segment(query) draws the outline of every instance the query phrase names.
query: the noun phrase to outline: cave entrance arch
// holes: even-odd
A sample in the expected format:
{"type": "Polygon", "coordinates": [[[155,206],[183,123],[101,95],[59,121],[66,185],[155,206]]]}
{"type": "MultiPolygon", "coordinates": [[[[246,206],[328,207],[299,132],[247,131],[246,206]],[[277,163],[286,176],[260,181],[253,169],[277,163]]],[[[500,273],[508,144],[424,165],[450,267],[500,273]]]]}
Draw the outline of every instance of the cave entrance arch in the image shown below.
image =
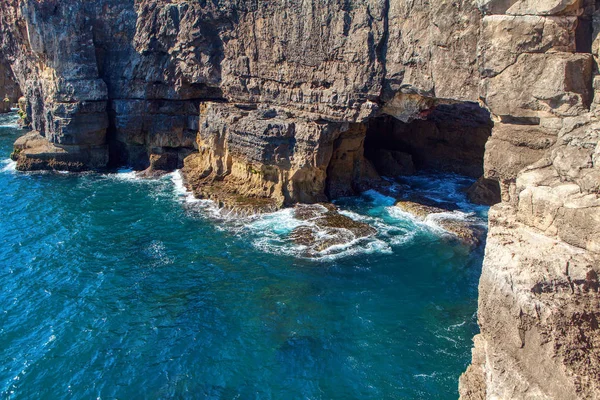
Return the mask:
{"type": "Polygon", "coordinates": [[[478,189],[473,191],[472,199],[478,203],[492,204],[500,201],[500,190],[497,182],[483,179],[485,145],[491,135],[493,123],[489,112],[476,103],[468,102],[450,104],[441,104],[428,111],[423,118],[404,122],[389,115],[383,115],[371,119],[366,123],[367,127],[364,148],[365,156],[381,176],[394,178],[403,175],[410,175],[422,171],[458,173],[478,180],[478,189]]]}

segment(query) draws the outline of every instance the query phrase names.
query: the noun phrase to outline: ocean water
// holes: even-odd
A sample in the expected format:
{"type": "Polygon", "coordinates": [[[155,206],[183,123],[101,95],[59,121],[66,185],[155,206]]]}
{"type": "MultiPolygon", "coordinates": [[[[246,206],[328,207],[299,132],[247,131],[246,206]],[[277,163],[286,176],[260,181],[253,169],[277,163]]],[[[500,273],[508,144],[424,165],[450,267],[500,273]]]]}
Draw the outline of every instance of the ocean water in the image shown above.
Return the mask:
{"type": "MultiPolygon", "coordinates": [[[[130,170],[108,174],[18,173],[8,158],[12,143],[22,132],[16,126],[16,115],[0,116],[0,177],[0,399],[188,399],[457,399],[457,380],[470,361],[471,339],[476,332],[477,285],[483,254],[481,248],[471,251],[449,239],[432,218],[420,223],[393,207],[394,200],[374,191],[337,202],[345,215],[371,224],[378,230],[377,236],[323,251],[316,259],[304,258],[302,249],[287,238],[299,223],[289,209],[255,218],[227,217],[209,202],[193,200],[183,188],[177,172],[156,180],[138,180],[130,170]]],[[[422,175],[407,179],[397,188],[451,202],[459,207],[450,217],[485,223],[486,209],[469,204],[461,191],[471,180],[453,175],[422,175]]]]}

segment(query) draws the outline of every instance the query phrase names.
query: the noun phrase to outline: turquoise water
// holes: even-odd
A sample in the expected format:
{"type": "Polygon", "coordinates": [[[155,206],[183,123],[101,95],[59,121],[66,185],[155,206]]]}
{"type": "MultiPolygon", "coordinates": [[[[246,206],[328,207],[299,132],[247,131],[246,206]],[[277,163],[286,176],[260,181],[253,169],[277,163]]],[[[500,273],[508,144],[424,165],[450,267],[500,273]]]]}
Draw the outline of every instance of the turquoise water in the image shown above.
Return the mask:
{"type": "MultiPolygon", "coordinates": [[[[248,220],[222,218],[209,203],[193,201],[182,191],[177,173],[152,181],[137,180],[130,171],[113,174],[19,174],[8,160],[13,140],[20,134],[13,116],[0,116],[0,184],[0,398],[15,399],[132,399],[195,398],[220,399],[457,399],[457,379],[470,361],[471,338],[477,331],[475,313],[482,249],[471,252],[444,237],[433,222],[418,223],[391,207],[392,200],[374,192],[338,203],[347,215],[370,223],[378,229],[377,237],[326,252],[317,261],[300,257],[301,250],[286,238],[297,222],[288,210],[248,220]]],[[[455,213],[458,218],[485,218],[485,210],[468,205],[459,189],[470,181],[456,176],[419,177],[406,181],[420,192],[443,196],[476,215],[455,213]]]]}

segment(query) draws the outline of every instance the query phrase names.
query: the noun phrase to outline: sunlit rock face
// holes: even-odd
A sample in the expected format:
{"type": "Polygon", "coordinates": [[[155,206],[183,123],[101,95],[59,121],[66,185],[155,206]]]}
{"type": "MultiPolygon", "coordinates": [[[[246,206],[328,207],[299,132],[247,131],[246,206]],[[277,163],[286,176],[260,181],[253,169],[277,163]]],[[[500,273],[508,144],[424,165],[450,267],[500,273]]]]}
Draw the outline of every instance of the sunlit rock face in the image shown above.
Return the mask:
{"type": "Polygon", "coordinates": [[[460,381],[460,392],[464,399],[498,398],[515,399],[600,398],[598,323],[600,312],[598,288],[599,232],[600,214],[598,148],[600,127],[597,120],[596,68],[597,44],[590,39],[595,36],[597,13],[590,1],[487,1],[482,4],[483,17],[480,44],[481,91],[486,105],[496,119],[492,134],[485,147],[484,177],[500,182],[502,202],[490,210],[486,255],[480,284],[478,317],[481,333],[475,338],[472,363],[460,381]]]}
{"type": "Polygon", "coordinates": [[[211,198],[241,212],[267,211],[298,203],[317,203],[385,185],[385,175],[409,174],[424,167],[457,172],[481,178],[468,194],[475,201],[498,204],[492,208],[480,293],[479,321],[482,333],[476,337],[472,364],[461,379],[460,390],[464,399],[599,398],[598,280],[600,249],[600,185],[597,57],[600,14],[590,0],[442,0],[429,2],[362,0],[314,2],[127,0],[4,0],[0,13],[0,81],[5,64],[25,97],[24,118],[35,132],[18,140],[13,155],[19,169],[100,169],[112,165],[129,165],[150,175],[182,167],[188,186],[198,197],[211,198]]]}
{"type": "Polygon", "coordinates": [[[164,152],[164,148],[195,148],[193,137],[198,130],[199,103],[209,101],[276,106],[285,108],[306,119],[346,123],[362,123],[384,111],[406,122],[443,100],[477,101],[479,80],[477,69],[477,37],[481,15],[475,4],[440,3],[415,6],[404,2],[358,1],[317,2],[310,5],[294,1],[280,3],[233,1],[208,2],[190,1],[26,1],[8,0],[2,11],[2,50],[7,54],[20,85],[25,88],[32,128],[57,146],[110,147],[111,161],[143,168],[148,167],[151,154],[164,152]],[[452,72],[454,79],[445,78],[452,72]]]}

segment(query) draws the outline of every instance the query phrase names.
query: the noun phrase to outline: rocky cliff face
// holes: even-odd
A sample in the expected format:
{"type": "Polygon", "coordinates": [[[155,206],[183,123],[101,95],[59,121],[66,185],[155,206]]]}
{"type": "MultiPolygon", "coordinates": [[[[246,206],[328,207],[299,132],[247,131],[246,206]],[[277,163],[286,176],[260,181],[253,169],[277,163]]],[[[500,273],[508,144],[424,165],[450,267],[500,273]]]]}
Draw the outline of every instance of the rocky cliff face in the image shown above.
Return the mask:
{"type": "Polygon", "coordinates": [[[491,208],[489,221],[490,226],[480,287],[478,316],[481,333],[475,339],[472,364],[461,378],[460,391],[464,399],[495,398],[541,399],[600,398],[598,319],[600,315],[598,274],[600,219],[598,141],[597,98],[590,82],[597,80],[597,14],[585,2],[567,1],[521,1],[504,8],[490,1],[484,9],[480,43],[482,87],[487,107],[498,117],[485,152],[485,176],[499,181],[502,189],[502,203],[491,208]]]}
{"type": "Polygon", "coordinates": [[[19,86],[16,83],[11,69],[7,62],[0,60],[0,113],[4,113],[9,112],[12,107],[16,104],[21,95],[19,86]]]}
{"type": "Polygon", "coordinates": [[[481,201],[502,202],[493,206],[480,291],[479,322],[482,333],[476,337],[472,363],[461,379],[460,390],[464,399],[600,398],[599,347],[600,170],[598,68],[600,12],[592,0],[439,0],[434,2],[406,0],[259,1],[141,0],[5,0],[0,11],[0,50],[27,99],[26,109],[33,131],[14,145],[19,169],[92,169],[127,163],[149,174],[183,167],[189,187],[199,196],[213,198],[233,208],[269,210],[298,202],[318,202],[383,184],[379,175],[418,168],[440,168],[482,177],[471,193],[481,201]]]}

